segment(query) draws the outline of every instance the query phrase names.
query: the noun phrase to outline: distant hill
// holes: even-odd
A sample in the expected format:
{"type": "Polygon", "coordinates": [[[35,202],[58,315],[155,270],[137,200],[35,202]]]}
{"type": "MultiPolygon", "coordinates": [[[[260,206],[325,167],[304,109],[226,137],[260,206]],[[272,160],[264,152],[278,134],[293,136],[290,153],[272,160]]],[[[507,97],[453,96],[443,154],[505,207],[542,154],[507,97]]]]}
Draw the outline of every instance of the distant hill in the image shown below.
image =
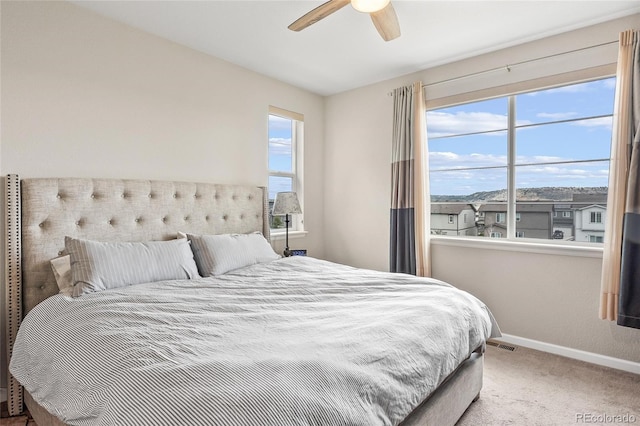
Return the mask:
{"type": "MultiPolygon", "coordinates": [[[[606,195],[608,187],[542,187],[540,188],[525,188],[517,189],[517,199],[528,201],[572,201],[574,194],[587,195],[606,195]]],[[[507,201],[507,192],[505,188],[501,190],[487,191],[478,192],[467,195],[432,195],[431,198],[433,202],[463,202],[467,203],[488,202],[503,202],[507,201]]]]}

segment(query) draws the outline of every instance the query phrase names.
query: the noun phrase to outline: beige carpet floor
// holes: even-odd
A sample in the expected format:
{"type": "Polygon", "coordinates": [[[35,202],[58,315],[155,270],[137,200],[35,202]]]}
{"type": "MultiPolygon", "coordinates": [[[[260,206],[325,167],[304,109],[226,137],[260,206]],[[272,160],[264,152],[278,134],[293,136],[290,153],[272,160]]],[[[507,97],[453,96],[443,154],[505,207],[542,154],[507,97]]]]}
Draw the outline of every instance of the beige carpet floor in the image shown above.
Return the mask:
{"type": "MultiPolygon", "coordinates": [[[[485,360],[484,383],[479,400],[472,404],[456,426],[482,426],[515,425],[519,426],[592,425],[640,425],[640,376],[521,347],[512,352],[488,345],[485,360]]],[[[27,416],[0,419],[0,426],[38,426],[27,416]]]]}
{"type": "Polygon", "coordinates": [[[593,425],[640,425],[640,375],[633,374],[518,346],[514,351],[487,346],[483,386],[479,400],[472,404],[456,426],[503,425],[543,426],[588,424],[593,425]]]}

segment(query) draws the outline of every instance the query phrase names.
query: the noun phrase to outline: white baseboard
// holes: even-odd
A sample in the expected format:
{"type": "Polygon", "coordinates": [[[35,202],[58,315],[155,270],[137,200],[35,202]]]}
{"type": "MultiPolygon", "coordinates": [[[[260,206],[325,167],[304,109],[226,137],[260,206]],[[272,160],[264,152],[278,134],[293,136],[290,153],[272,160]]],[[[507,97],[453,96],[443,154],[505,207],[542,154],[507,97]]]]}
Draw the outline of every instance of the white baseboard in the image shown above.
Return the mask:
{"type": "Polygon", "coordinates": [[[0,388],[0,402],[4,402],[7,401],[7,389],[5,388],[0,388]]]}
{"type": "Polygon", "coordinates": [[[509,343],[517,346],[521,346],[546,352],[599,365],[638,374],[640,374],[640,363],[630,361],[571,348],[534,340],[507,334],[503,334],[502,337],[495,339],[505,343],[509,343]]]}

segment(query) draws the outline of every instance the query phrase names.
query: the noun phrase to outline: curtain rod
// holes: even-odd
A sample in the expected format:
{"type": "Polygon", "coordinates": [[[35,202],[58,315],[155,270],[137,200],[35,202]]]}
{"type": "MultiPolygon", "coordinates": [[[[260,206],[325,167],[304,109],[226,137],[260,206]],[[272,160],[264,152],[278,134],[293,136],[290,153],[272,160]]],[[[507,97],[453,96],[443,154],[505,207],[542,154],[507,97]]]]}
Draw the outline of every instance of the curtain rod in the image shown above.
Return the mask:
{"type": "MultiPolygon", "coordinates": [[[[586,50],[600,47],[613,44],[618,44],[618,39],[613,41],[605,42],[598,44],[584,47],[564,52],[553,54],[509,64],[499,67],[455,77],[427,84],[423,84],[422,88],[428,87],[450,82],[464,79],[502,70],[511,71],[512,67],[523,65],[529,63],[565,55],[586,50]]],[[[394,92],[388,92],[388,96],[392,96],[394,92]]]]}

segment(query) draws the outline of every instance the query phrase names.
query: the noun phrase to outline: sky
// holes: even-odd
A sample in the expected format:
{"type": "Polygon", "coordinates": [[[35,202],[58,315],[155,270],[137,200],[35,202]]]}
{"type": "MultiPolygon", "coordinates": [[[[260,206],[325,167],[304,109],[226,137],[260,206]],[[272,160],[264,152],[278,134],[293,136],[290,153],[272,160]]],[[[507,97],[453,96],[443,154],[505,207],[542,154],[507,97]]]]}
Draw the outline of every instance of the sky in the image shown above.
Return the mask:
{"type": "MultiPolygon", "coordinates": [[[[292,169],[292,120],[273,115],[269,115],[269,171],[281,171],[290,172],[292,169]]],[[[291,179],[279,177],[269,177],[269,199],[275,199],[276,192],[288,191],[292,190],[292,184],[291,179]]]]}
{"type": "MultiPolygon", "coordinates": [[[[573,186],[581,187],[608,186],[608,161],[566,164],[538,164],[566,161],[608,159],[610,154],[615,78],[606,79],[524,94],[516,95],[516,165],[516,187],[573,186]],[[563,120],[574,120],[568,122],[556,123],[563,120]]],[[[489,100],[427,112],[427,131],[429,147],[431,194],[436,195],[464,195],[476,192],[506,189],[506,168],[475,170],[461,170],[434,172],[440,169],[454,169],[476,167],[507,166],[507,97],[489,100]],[[463,136],[444,137],[478,132],[490,132],[463,136]]]]}

